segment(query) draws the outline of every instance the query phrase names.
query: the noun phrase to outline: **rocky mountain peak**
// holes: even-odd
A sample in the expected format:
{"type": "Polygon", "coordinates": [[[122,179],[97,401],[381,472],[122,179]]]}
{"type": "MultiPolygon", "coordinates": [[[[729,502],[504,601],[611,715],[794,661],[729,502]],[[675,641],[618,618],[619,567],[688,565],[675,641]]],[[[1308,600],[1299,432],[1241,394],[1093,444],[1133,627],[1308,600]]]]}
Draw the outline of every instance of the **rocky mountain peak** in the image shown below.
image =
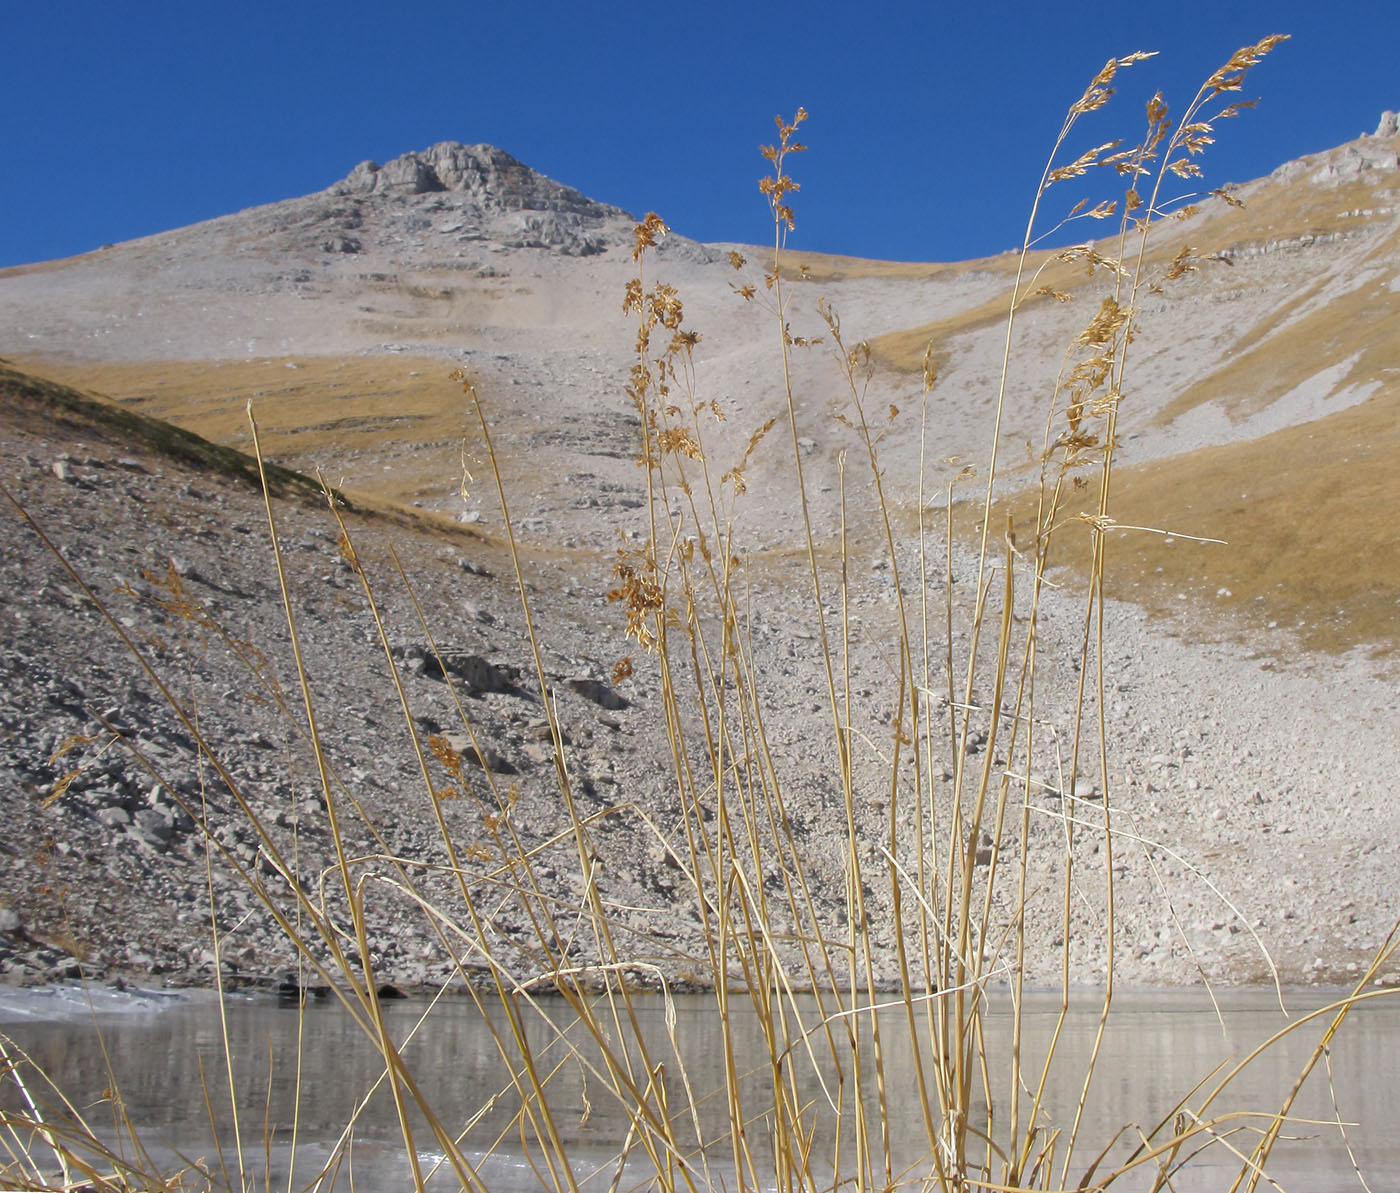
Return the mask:
{"type": "Polygon", "coordinates": [[[364,160],[344,179],[329,188],[332,194],[349,196],[375,194],[421,195],[436,192],[451,192],[470,197],[482,211],[547,211],[605,218],[628,215],[622,209],[594,201],[578,191],[542,175],[503,150],[487,144],[466,145],[446,140],[421,151],[406,153],[385,164],[364,160]]]}
{"type": "Polygon", "coordinates": [[[324,242],[332,251],[357,252],[375,227],[386,244],[418,241],[429,225],[466,241],[489,241],[508,248],[539,248],[566,255],[582,256],[604,251],[609,244],[622,242],[633,217],[621,208],[599,202],[536,171],[496,146],[445,141],[421,151],[405,153],[385,164],[364,160],[343,179],[310,199],[325,208],[317,219],[318,228],[328,214],[345,226],[324,242]],[[445,224],[439,216],[452,212],[445,224]]]}

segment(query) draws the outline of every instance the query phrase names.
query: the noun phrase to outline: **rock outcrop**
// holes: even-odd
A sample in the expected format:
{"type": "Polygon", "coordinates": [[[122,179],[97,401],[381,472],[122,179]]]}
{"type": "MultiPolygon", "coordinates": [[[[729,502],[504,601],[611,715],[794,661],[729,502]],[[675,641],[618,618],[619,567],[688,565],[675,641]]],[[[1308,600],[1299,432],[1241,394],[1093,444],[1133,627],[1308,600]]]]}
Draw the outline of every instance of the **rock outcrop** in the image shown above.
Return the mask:
{"type": "Polygon", "coordinates": [[[423,151],[407,153],[383,165],[370,160],[360,163],[347,177],[329,188],[327,193],[336,197],[441,195],[465,217],[486,220],[491,237],[510,247],[552,248],[570,255],[588,255],[606,248],[606,230],[634,218],[621,208],[591,200],[580,192],[540,174],[501,149],[486,144],[468,145],[443,141],[423,151]]]}
{"type": "Polygon", "coordinates": [[[338,195],[381,193],[418,194],[447,191],[468,194],[482,210],[527,210],[565,212],[600,218],[630,217],[623,209],[595,201],[576,190],[538,173],[503,150],[487,144],[466,145],[451,141],[438,143],[420,152],[408,152],[383,165],[370,161],[362,162],[345,178],[328,189],[338,195]]]}

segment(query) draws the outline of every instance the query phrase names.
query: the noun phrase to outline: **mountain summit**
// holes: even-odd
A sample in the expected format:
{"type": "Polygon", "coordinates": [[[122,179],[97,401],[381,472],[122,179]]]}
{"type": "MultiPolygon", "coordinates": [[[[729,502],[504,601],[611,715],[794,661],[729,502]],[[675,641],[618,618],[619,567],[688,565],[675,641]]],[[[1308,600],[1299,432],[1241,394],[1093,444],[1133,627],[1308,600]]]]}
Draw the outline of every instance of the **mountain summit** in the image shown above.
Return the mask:
{"type": "Polygon", "coordinates": [[[542,175],[503,150],[487,144],[466,145],[447,140],[422,151],[403,154],[384,165],[369,160],[360,163],[346,178],[328,188],[335,195],[362,195],[376,193],[417,194],[450,191],[469,195],[482,209],[558,211],[609,218],[628,215],[621,209],[594,201],[573,188],[542,175]]]}
{"type": "Polygon", "coordinates": [[[446,140],[419,152],[408,152],[383,165],[373,161],[362,161],[348,176],[323,192],[329,196],[349,198],[356,202],[375,199],[435,196],[429,203],[432,210],[453,209],[465,218],[459,230],[470,235],[474,230],[509,247],[549,248],[567,255],[590,255],[605,249],[619,221],[633,222],[633,217],[620,208],[592,200],[575,189],[540,174],[501,149],[485,144],[467,145],[446,140]]]}
{"type": "Polygon", "coordinates": [[[326,204],[323,215],[341,228],[325,245],[337,252],[357,252],[363,238],[356,233],[367,222],[408,237],[429,227],[458,234],[461,239],[482,239],[512,248],[544,248],[570,256],[592,256],[615,242],[620,228],[634,222],[628,211],[595,200],[532,169],[496,146],[466,146],[455,141],[442,141],[425,150],[400,155],[390,162],[362,161],[341,181],[305,201],[326,204]]]}

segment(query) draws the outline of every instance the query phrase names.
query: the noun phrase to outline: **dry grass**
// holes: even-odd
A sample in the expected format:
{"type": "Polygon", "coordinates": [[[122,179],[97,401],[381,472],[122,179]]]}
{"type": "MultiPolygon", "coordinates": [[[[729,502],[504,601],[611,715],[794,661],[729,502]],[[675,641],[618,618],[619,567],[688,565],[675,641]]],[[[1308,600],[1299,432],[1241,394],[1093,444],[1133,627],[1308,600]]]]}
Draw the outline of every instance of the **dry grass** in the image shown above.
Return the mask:
{"type": "Polygon", "coordinates": [[[1119,471],[1115,479],[1114,516],[1124,524],[1147,525],[1228,540],[1228,547],[1136,532],[1121,531],[1109,549],[1108,592],[1183,622],[1193,634],[1234,631],[1252,639],[1251,631],[1277,626],[1304,649],[1339,653],[1360,647],[1391,656],[1400,648],[1400,526],[1379,511],[1400,509],[1400,387],[1392,387],[1355,407],[1251,441],[1220,446],[1119,471]]]}
{"type": "MultiPolygon", "coordinates": [[[[124,408],[110,401],[12,368],[0,357],[0,398],[5,404],[6,419],[24,423],[36,429],[60,426],[78,434],[88,427],[100,427],[124,439],[150,447],[187,466],[221,472],[259,485],[263,483],[255,460],[245,454],[213,442],[184,428],[124,408]]],[[[321,485],[307,476],[285,468],[271,466],[264,470],[277,494],[296,493],[303,497],[320,495],[321,485]]]]}
{"type": "Polygon", "coordinates": [[[86,258],[94,258],[104,250],[98,249],[67,257],[0,268],[0,278],[14,277],[37,274],[60,270],[86,258]]]}
{"type": "Polygon", "coordinates": [[[1168,423],[1207,403],[1215,403],[1237,421],[1259,413],[1316,375],[1343,362],[1352,361],[1346,375],[1337,380],[1336,389],[1358,381],[1363,383],[1394,373],[1400,362],[1400,291],[1393,291],[1385,277],[1364,288],[1328,299],[1311,290],[1255,327],[1248,329],[1226,364],[1186,389],[1159,413],[1158,422],[1168,423]]]}
{"type": "MultiPolygon", "coordinates": [[[[1236,256],[1267,244],[1312,237],[1327,238],[1356,231],[1394,207],[1396,192],[1392,176],[1383,171],[1368,171],[1355,178],[1324,187],[1267,179],[1250,190],[1246,206],[1236,207],[1209,197],[1190,221],[1167,226],[1147,248],[1143,265],[1159,269],[1187,245],[1210,245],[1210,252],[1236,256]],[[1353,215],[1366,210],[1381,211],[1379,216],[1353,215]]],[[[899,372],[919,373],[925,345],[931,341],[942,351],[955,335],[996,326],[1013,298],[1010,286],[1005,293],[956,317],[883,334],[871,340],[872,350],[884,366],[899,372]]],[[[1375,246],[1361,266],[1378,264],[1381,275],[1373,293],[1382,305],[1378,312],[1360,294],[1344,297],[1334,318],[1337,325],[1348,322],[1351,336],[1380,342],[1395,322],[1391,316],[1395,296],[1385,287],[1391,276],[1386,262],[1394,260],[1397,238],[1394,234],[1375,246]]],[[[1042,286],[1068,294],[1103,290],[1103,274],[1092,277],[1083,266],[1060,263],[1053,251],[1032,253],[1026,260],[1037,274],[1035,285],[1020,291],[1027,302],[1045,301],[1045,296],[1032,293],[1042,286]]],[[[1276,370],[1282,376],[1299,363],[1297,356],[1314,346],[1325,347],[1332,335],[1329,327],[1298,329],[1276,370]]],[[[1267,323],[1244,334],[1240,349],[1268,339],[1292,306],[1306,304],[1309,294],[1298,294],[1267,323]]],[[[936,277],[952,271],[953,266],[898,266],[890,276],[936,277]]],[[[956,267],[1008,273],[1008,257],[1004,255],[956,267]]],[[[819,258],[811,264],[812,276],[883,276],[878,272],[841,274],[839,266],[825,266],[819,258]]],[[[1216,384],[1214,377],[1203,384],[1201,397],[1183,396],[1172,409],[1177,413],[1211,397],[1204,390],[1216,384]]],[[[1397,345],[1393,332],[1388,335],[1385,364],[1394,367],[1397,345]]],[[[1102,227],[1081,228],[1086,237],[1103,232],[1102,227]]]]}
{"type": "Polygon", "coordinates": [[[1288,241],[1307,236],[1328,236],[1354,229],[1375,217],[1349,213],[1380,208],[1380,216],[1394,202],[1396,190],[1393,174],[1382,170],[1372,170],[1322,186],[1300,183],[1293,179],[1266,178],[1243,194],[1247,204],[1242,208],[1210,206],[1208,221],[1194,224],[1184,235],[1196,236],[1198,228],[1218,250],[1230,253],[1269,242],[1288,241]]]}
{"type": "MultiPolygon", "coordinates": [[[[1094,294],[1093,302],[1086,298],[1086,305],[1095,305],[1098,297],[1112,289],[1112,282],[1098,266],[1091,270],[1086,259],[1067,259],[1063,251],[1042,250],[1026,253],[1021,277],[1013,276],[1004,292],[947,318],[879,335],[870,340],[872,355],[883,367],[895,372],[915,374],[922,372],[925,350],[932,344],[936,356],[946,361],[952,354],[952,341],[959,336],[1002,326],[1012,305],[1020,312],[1039,304],[1055,303],[1057,294],[1063,296],[1094,294]]],[[[1170,261],[1175,252],[1153,244],[1143,256],[1144,269],[1161,269],[1170,261]]],[[[1008,272],[1003,258],[995,258],[999,273],[1008,272]]]]}
{"type": "Polygon", "coordinates": [[[297,357],[217,362],[67,363],[50,360],[20,361],[27,372],[107,396],[126,407],[169,422],[214,441],[247,450],[252,445],[243,410],[253,400],[261,414],[266,454],[281,463],[310,471],[323,460],[338,485],[402,504],[441,493],[442,478],[457,475],[464,443],[469,452],[480,446],[465,427],[461,397],[441,385],[442,360],[394,355],[353,358],[297,357]],[[404,460],[403,466],[387,468],[385,460],[404,460]]]}
{"type": "MultiPolygon", "coordinates": [[[[785,250],[779,263],[785,280],[825,283],[859,279],[883,279],[920,280],[953,279],[971,270],[985,268],[993,259],[953,264],[885,261],[821,253],[785,250]]],[[[755,249],[754,255],[768,251],[767,266],[770,270],[773,262],[772,251],[755,249]]]]}

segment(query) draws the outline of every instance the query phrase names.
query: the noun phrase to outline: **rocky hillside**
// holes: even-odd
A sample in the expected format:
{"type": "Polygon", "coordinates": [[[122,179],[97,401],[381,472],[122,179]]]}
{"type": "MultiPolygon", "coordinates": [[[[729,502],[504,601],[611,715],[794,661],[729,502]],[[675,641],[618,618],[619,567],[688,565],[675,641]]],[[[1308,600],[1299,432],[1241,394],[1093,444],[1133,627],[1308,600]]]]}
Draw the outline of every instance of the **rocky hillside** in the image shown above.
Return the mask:
{"type": "MultiPolygon", "coordinates": [[[[648,517],[626,384],[634,329],[620,311],[632,265],[630,220],[488,147],[446,143],[381,166],[366,162],[326,191],[59,262],[0,271],[0,454],[7,493],[0,782],[13,804],[0,844],[14,862],[0,879],[0,965],[23,981],[70,969],[207,979],[211,971],[202,820],[220,847],[212,878],[230,973],[275,982],[293,960],[235,872],[264,883],[313,882],[332,858],[262,500],[251,480],[249,403],[280,472],[275,510],[321,727],[352,825],[350,847],[368,856],[443,861],[409,726],[467,760],[462,797],[442,805],[462,841],[486,841],[490,801],[502,796],[552,898],[597,882],[670,977],[695,972],[704,928],[676,897],[681,853],[667,739],[650,673],[613,686],[612,666],[631,650],[606,599],[618,543],[638,541],[648,517]],[[572,777],[596,823],[604,869],[586,877],[557,834],[560,798],[543,704],[481,437],[446,371],[465,366],[484,398],[544,649],[544,688],[558,703],[572,777]],[[308,475],[318,470],[347,496],[353,554],[308,475]],[[382,644],[359,582],[369,576],[388,629],[382,644]]],[[[1393,922],[1400,819],[1387,794],[1398,766],[1393,662],[1400,555],[1393,524],[1400,345],[1400,145],[1392,120],[1371,137],[1284,167],[1163,230],[1150,258],[1164,272],[1189,244],[1195,269],[1146,299],[1120,458],[1121,521],[1232,541],[1225,551],[1160,534],[1115,540],[1109,670],[1104,700],[1115,798],[1134,836],[1161,843],[1114,856],[1127,980],[1261,979],[1260,940],[1290,980],[1342,979],[1366,958],[1393,922]]],[[[926,462],[925,499],[985,452],[1014,263],[1007,258],[928,266],[794,256],[792,334],[821,334],[817,298],[838,309],[848,341],[867,340],[878,366],[865,394],[871,410],[894,406],[880,459],[901,529],[901,574],[917,575],[918,471],[926,462]],[[918,367],[930,344],[941,375],[922,422],[918,367]]],[[[821,667],[800,566],[791,443],[774,433],[753,455],[732,522],[757,584],[750,631],[771,710],[768,726],[825,927],[842,932],[844,877],[821,667]]],[[[871,482],[837,465],[855,440],[838,418],[848,403],[825,346],[796,355],[800,456],[823,549],[847,520],[855,729],[869,746],[858,818],[871,843],[889,831],[891,811],[873,784],[898,685],[889,663],[894,582],[869,533],[871,482]]],[[[713,460],[733,459],[784,402],[771,315],[735,290],[763,286],[763,252],[670,238],[647,268],[676,285],[699,341],[696,396],[727,414],[705,446],[713,460]]],[[[1062,351],[1106,293],[1104,276],[1048,254],[1019,319],[1013,398],[1003,425],[1007,508],[1016,513],[1062,351]]],[[[1073,707],[1083,609],[1054,592],[1046,595],[1038,701],[1048,721],[1073,707]]],[[[443,980],[417,912],[394,896],[389,874],[382,889],[382,973],[403,984],[443,980]]],[[[977,598],[959,539],[948,600],[963,619],[977,598]]],[[[1060,961],[1051,915],[1026,971],[1050,981],[1060,961]]],[[[1053,836],[1063,798],[1049,775],[1031,832],[1053,836]]],[[[507,910],[498,929],[528,967],[529,924],[507,910]]],[[[1104,962],[1088,910],[1074,960],[1089,972],[1104,962]]],[[[876,933],[880,980],[893,976],[894,940],[876,933]]],[[[874,918],[888,916],[888,893],[870,892],[874,918]]],[[[927,588],[943,601],[941,562],[927,588]]]]}
{"type": "MultiPolygon", "coordinates": [[[[0,697],[0,782],[12,795],[0,846],[12,860],[0,876],[0,967],[16,981],[78,972],[207,982],[212,972],[208,883],[212,881],[228,976],[275,985],[296,960],[239,871],[286,904],[287,858],[308,890],[334,861],[261,498],[239,457],[7,369],[0,373],[7,514],[0,697]],[[202,822],[217,845],[207,870],[202,822]]],[[[1112,611],[1110,746],[1118,804],[1140,835],[1177,844],[1180,853],[1128,850],[1120,857],[1117,900],[1128,949],[1119,976],[1146,984],[1190,980],[1197,962],[1225,981],[1266,978],[1255,937],[1265,940],[1288,980],[1344,979],[1383,934],[1392,913],[1396,808],[1382,796],[1397,758],[1384,729],[1398,714],[1394,687],[1339,671],[1266,673],[1231,652],[1166,640],[1124,605],[1112,611]]],[[[392,679],[398,673],[420,743],[439,737],[466,759],[460,797],[438,802],[460,844],[487,846],[493,784],[550,897],[575,901],[584,881],[572,841],[563,838],[552,748],[508,552],[475,528],[349,510],[344,515],[388,635],[381,643],[356,571],[325,503],[302,477],[282,475],[274,508],[318,721],[351,854],[444,862],[430,800],[392,679]]],[[[681,878],[684,859],[665,733],[645,659],[634,678],[614,687],[610,668],[626,649],[617,610],[604,611],[605,563],[530,552],[524,570],[544,650],[545,681],[563,727],[570,776],[606,866],[594,879],[646,947],[636,955],[676,979],[703,973],[704,933],[681,878]]],[[[782,583],[760,587],[751,632],[770,708],[769,745],[788,795],[821,923],[839,934],[845,913],[838,789],[826,753],[819,656],[799,599],[782,583]]],[[[884,662],[887,591],[880,571],[855,579],[857,725],[865,741],[884,736],[893,692],[884,662]]],[[[418,913],[385,885],[374,905],[381,976],[406,986],[450,977],[418,913]]],[[[1076,601],[1048,598],[1041,703],[1047,719],[1073,699],[1076,601]]],[[[1040,907],[1028,977],[1050,982],[1058,967],[1054,900],[1040,907]]],[[[858,818],[874,848],[888,816],[873,755],[858,818]]],[[[494,928],[530,971],[530,925],[507,899],[494,928]]],[[[1104,961],[1088,908],[1074,958],[1090,972],[1104,961]]],[[[877,977],[894,979],[894,939],[878,929],[877,977]]],[[[875,922],[889,923],[888,892],[871,889],[867,905],[875,922]]],[[[954,603],[970,606],[972,569],[961,563],[954,603]]],[[[430,757],[431,779],[439,794],[455,780],[430,757]]],[[[494,864],[486,848],[469,866],[487,880],[494,864]]],[[[1052,817],[1032,821],[1037,839],[1056,834],[1052,817]]]]}

